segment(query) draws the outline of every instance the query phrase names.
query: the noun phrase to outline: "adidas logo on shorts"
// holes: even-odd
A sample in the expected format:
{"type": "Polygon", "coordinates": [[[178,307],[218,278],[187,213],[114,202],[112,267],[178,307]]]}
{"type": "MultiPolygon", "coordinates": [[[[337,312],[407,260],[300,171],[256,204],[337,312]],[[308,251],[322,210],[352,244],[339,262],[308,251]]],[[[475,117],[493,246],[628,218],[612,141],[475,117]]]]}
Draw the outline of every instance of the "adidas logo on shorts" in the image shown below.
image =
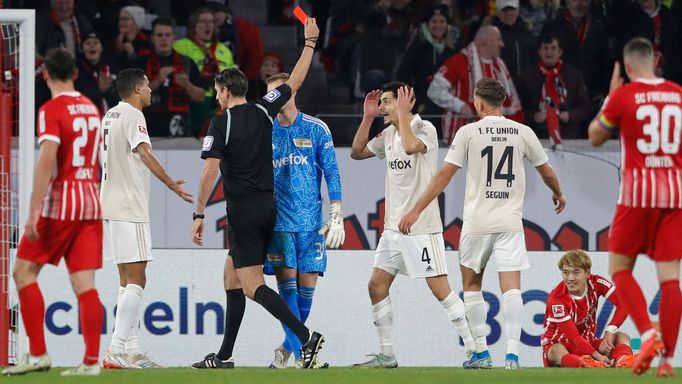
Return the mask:
{"type": "Polygon", "coordinates": [[[433,272],[433,268],[429,265],[428,265],[425,272],[433,272]]]}

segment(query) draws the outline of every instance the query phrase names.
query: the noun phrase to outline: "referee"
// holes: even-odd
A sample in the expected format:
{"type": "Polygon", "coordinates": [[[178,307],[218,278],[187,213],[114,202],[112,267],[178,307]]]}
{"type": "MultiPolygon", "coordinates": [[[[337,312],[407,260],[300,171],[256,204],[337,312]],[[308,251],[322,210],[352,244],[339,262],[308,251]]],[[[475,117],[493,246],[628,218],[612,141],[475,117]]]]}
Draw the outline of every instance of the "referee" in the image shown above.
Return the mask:
{"type": "Polygon", "coordinates": [[[244,294],[262,306],[296,334],[302,345],[301,352],[302,368],[315,368],[319,349],[325,338],[319,333],[310,331],[291,311],[284,300],[273,290],[265,284],[262,270],[268,246],[272,237],[276,214],[272,161],[272,130],[273,120],[279,111],[302,84],[309,69],[319,31],[314,18],[308,18],[305,24],[305,46],[289,80],[265,95],[262,99],[247,103],[245,97],[249,81],[239,69],[226,69],[215,77],[216,98],[225,112],[213,118],[203,143],[201,156],[205,161],[201,176],[192,232],[194,244],[203,245],[204,209],[219,170],[222,174],[227,205],[227,215],[234,234],[234,245],[225,263],[225,285],[227,297],[226,326],[223,344],[217,354],[210,353],[200,362],[193,364],[194,368],[233,368],[234,364],[231,354],[244,311],[244,294]]]}

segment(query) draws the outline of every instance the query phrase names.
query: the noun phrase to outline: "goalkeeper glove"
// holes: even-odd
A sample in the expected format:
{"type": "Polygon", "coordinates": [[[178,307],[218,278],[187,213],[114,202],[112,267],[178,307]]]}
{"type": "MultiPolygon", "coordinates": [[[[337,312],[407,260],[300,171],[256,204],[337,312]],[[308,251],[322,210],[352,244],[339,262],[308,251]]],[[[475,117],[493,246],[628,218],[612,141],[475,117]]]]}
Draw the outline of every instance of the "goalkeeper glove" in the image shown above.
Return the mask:
{"type": "Polygon", "coordinates": [[[343,221],[343,217],[341,205],[340,203],[334,203],[330,205],[329,222],[320,229],[319,234],[324,235],[326,232],[326,245],[330,248],[339,248],[343,243],[345,239],[345,231],[343,221]]]}

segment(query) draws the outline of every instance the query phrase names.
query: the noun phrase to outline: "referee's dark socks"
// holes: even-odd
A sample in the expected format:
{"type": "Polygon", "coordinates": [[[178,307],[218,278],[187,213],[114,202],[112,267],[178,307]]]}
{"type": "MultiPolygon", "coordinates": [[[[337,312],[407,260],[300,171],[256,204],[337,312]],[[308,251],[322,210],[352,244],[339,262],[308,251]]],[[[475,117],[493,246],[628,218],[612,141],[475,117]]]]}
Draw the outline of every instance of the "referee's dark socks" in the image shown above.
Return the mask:
{"type": "Polygon", "coordinates": [[[295,333],[301,342],[301,344],[305,344],[309,340],[310,334],[308,329],[292,312],[284,300],[273,290],[264,284],[257,288],[254,294],[254,300],[258,303],[295,333]]]}
{"type": "Polygon", "coordinates": [[[226,304],[225,327],[224,337],[220,349],[217,354],[218,358],[223,361],[229,359],[232,355],[236,339],[245,310],[245,297],[242,289],[234,289],[232,290],[226,290],[226,304]]]}

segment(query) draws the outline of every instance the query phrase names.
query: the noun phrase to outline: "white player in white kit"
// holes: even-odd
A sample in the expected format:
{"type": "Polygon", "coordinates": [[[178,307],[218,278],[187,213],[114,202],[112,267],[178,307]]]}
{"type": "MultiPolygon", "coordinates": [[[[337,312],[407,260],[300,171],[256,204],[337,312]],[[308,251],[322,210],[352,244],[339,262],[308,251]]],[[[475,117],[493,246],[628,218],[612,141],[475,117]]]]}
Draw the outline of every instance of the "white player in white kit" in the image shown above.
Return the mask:
{"type": "Polygon", "coordinates": [[[142,109],[150,105],[151,95],[148,79],[142,70],[130,68],[118,72],[116,86],[122,101],[107,112],[102,122],[103,137],[103,172],[100,196],[103,222],[103,250],[104,260],[112,260],[117,265],[120,283],[118,293],[116,321],[111,343],[103,362],[103,367],[111,369],[134,368],[160,368],[140,350],[138,325],[140,308],[146,280],[145,270],[148,261],[153,260],[149,216],[150,171],[170,189],[187,202],[193,202],[192,196],[182,188],[183,180],[173,180],[152,152],[151,143],[142,109]]]}
{"type": "Polygon", "coordinates": [[[375,156],[387,162],[387,170],[385,186],[386,206],[384,230],[376,250],[373,273],[369,283],[369,292],[372,305],[372,317],[378,333],[380,352],[366,362],[356,365],[356,367],[395,368],[398,364],[393,351],[392,333],[393,325],[393,312],[389,289],[396,275],[401,273],[413,278],[425,278],[429,287],[464,340],[466,349],[473,352],[474,342],[465,317],[464,302],[451,290],[448,280],[441,220],[437,201],[428,204],[421,219],[416,222],[413,231],[409,236],[398,232],[398,221],[416,201],[436,171],[437,165],[438,141],[435,127],[430,123],[411,113],[414,103],[414,91],[404,83],[392,82],[384,85],[381,90],[372,91],[365,98],[363,119],[353,141],[351,157],[359,161],[375,156]],[[380,115],[384,115],[384,123],[391,124],[368,143],[369,130],[373,120],[380,115]]]}
{"type": "Polygon", "coordinates": [[[401,233],[411,233],[422,212],[442,192],[456,172],[463,167],[467,167],[463,226],[460,238],[460,266],[462,274],[466,315],[472,333],[476,342],[476,351],[464,365],[465,368],[492,368],[492,362],[486,342],[486,307],[481,290],[484,269],[490,257],[494,256],[499,276],[500,288],[503,294],[503,310],[507,343],[507,353],[505,359],[505,369],[519,369],[518,350],[523,318],[523,304],[520,288],[520,271],[529,268],[522,223],[522,210],[525,191],[525,177],[523,159],[527,159],[537,170],[553,194],[552,198],[557,214],[565,208],[566,200],[561,192],[558,179],[537,136],[529,127],[505,118],[501,112],[501,106],[506,96],[504,87],[499,81],[492,79],[482,79],[476,85],[474,103],[481,120],[464,126],[457,132],[442,167],[432,179],[425,191],[411,210],[401,220],[399,226],[401,233]]]}

